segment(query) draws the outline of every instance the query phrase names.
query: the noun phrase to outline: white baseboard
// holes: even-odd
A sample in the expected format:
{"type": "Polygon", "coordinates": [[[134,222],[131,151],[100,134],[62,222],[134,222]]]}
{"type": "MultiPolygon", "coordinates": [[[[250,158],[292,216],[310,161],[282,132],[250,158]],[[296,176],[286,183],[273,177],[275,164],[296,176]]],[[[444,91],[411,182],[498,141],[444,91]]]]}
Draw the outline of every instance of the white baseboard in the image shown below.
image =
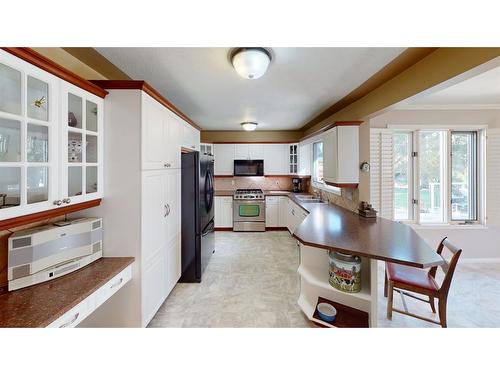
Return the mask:
{"type": "Polygon", "coordinates": [[[459,263],[475,264],[494,263],[500,263],[500,258],[461,258],[460,260],[459,258],[459,263]]]}

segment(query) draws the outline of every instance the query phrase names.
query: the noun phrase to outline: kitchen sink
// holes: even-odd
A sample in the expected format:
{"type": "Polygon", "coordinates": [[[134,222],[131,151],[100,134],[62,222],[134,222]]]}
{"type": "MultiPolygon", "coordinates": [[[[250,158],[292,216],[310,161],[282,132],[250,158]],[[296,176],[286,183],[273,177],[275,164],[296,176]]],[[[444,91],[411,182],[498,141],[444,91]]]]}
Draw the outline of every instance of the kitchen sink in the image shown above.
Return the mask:
{"type": "Polygon", "coordinates": [[[306,203],[327,203],[318,198],[311,195],[296,195],[295,198],[301,202],[306,203]]]}

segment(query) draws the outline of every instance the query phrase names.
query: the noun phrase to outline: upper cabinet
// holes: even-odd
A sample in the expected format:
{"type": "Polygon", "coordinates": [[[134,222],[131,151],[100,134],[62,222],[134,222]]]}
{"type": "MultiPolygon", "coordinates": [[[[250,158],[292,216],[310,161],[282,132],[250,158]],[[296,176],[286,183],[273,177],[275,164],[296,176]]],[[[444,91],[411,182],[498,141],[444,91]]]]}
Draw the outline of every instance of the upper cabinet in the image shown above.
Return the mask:
{"type": "Polygon", "coordinates": [[[289,145],[288,146],[288,173],[291,174],[297,174],[298,172],[298,166],[299,156],[298,154],[299,148],[298,144],[291,144],[289,145]]]}
{"type": "Polygon", "coordinates": [[[215,159],[214,168],[214,175],[233,175],[234,169],[235,149],[235,144],[214,144],[214,161],[215,159]]]}
{"type": "Polygon", "coordinates": [[[103,99],[65,81],[56,76],[4,51],[0,51],[0,220],[52,209],[57,207],[102,197],[102,111],[103,99]]]}
{"type": "Polygon", "coordinates": [[[299,144],[299,159],[298,170],[297,174],[303,176],[307,175],[311,175],[312,153],[312,143],[302,144],[303,143],[299,144]]]}
{"type": "Polygon", "coordinates": [[[264,166],[264,175],[280,175],[287,174],[287,157],[288,145],[284,144],[263,144],[264,166]]]}
{"type": "Polygon", "coordinates": [[[246,159],[251,160],[260,159],[264,159],[264,149],[262,144],[235,144],[235,148],[234,159],[237,160],[244,160],[246,159]]]}
{"type": "Polygon", "coordinates": [[[305,176],[310,175],[310,144],[305,147],[304,159],[301,159],[299,145],[295,143],[291,144],[272,143],[264,144],[245,144],[238,143],[234,144],[214,144],[215,166],[215,175],[233,175],[233,166],[234,160],[245,160],[256,159],[264,161],[264,175],[298,175],[305,176]]]}
{"type": "Polygon", "coordinates": [[[200,131],[189,124],[185,121],[181,119],[183,126],[182,124],[183,129],[182,142],[182,147],[187,148],[193,150],[200,151],[200,131]]]}
{"type": "Polygon", "coordinates": [[[63,82],[61,86],[62,108],[62,144],[67,146],[62,149],[61,161],[63,166],[61,180],[62,203],[55,201],[56,205],[68,203],[77,203],[102,197],[103,193],[103,105],[102,99],[71,84],[63,82]]]}
{"type": "Polygon", "coordinates": [[[357,185],[359,182],[359,130],[358,126],[337,126],[324,133],[323,140],[323,171],[325,183],[333,186],[344,187],[357,185]]]}
{"type": "Polygon", "coordinates": [[[183,131],[181,120],[174,114],[157,101],[143,91],[142,96],[142,125],[141,129],[142,135],[142,169],[147,170],[169,168],[180,168],[181,142],[183,131]]]}

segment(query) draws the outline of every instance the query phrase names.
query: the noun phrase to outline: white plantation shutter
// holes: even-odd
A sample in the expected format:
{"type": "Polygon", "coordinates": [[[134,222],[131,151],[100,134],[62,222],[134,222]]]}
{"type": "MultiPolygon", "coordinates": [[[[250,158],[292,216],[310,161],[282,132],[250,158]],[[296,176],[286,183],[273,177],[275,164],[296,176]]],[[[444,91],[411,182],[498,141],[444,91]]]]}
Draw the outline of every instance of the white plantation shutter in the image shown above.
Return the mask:
{"type": "Polygon", "coordinates": [[[489,129],[487,135],[487,166],[486,164],[487,171],[486,176],[487,184],[486,182],[487,190],[486,188],[487,224],[490,225],[500,225],[500,129],[489,129]]]}
{"type": "Polygon", "coordinates": [[[393,220],[393,187],[394,183],[393,179],[394,175],[393,170],[393,131],[385,129],[371,129],[370,142],[370,192],[371,202],[374,208],[378,211],[378,215],[387,219],[393,220]]]}

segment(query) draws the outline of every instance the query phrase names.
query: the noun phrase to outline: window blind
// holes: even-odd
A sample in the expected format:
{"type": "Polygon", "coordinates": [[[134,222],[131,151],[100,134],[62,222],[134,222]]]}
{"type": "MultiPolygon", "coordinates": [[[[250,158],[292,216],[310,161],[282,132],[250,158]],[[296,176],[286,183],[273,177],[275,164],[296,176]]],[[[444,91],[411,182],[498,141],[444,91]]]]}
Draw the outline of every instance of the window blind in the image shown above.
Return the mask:
{"type": "Polygon", "coordinates": [[[500,129],[489,129],[487,135],[487,161],[486,168],[487,192],[486,190],[487,222],[488,225],[500,225],[500,166],[500,129]]]}
{"type": "Polygon", "coordinates": [[[378,215],[389,220],[393,220],[393,188],[394,184],[393,161],[393,131],[386,129],[379,129],[373,128],[370,133],[370,195],[371,203],[378,212],[378,215]]]}

